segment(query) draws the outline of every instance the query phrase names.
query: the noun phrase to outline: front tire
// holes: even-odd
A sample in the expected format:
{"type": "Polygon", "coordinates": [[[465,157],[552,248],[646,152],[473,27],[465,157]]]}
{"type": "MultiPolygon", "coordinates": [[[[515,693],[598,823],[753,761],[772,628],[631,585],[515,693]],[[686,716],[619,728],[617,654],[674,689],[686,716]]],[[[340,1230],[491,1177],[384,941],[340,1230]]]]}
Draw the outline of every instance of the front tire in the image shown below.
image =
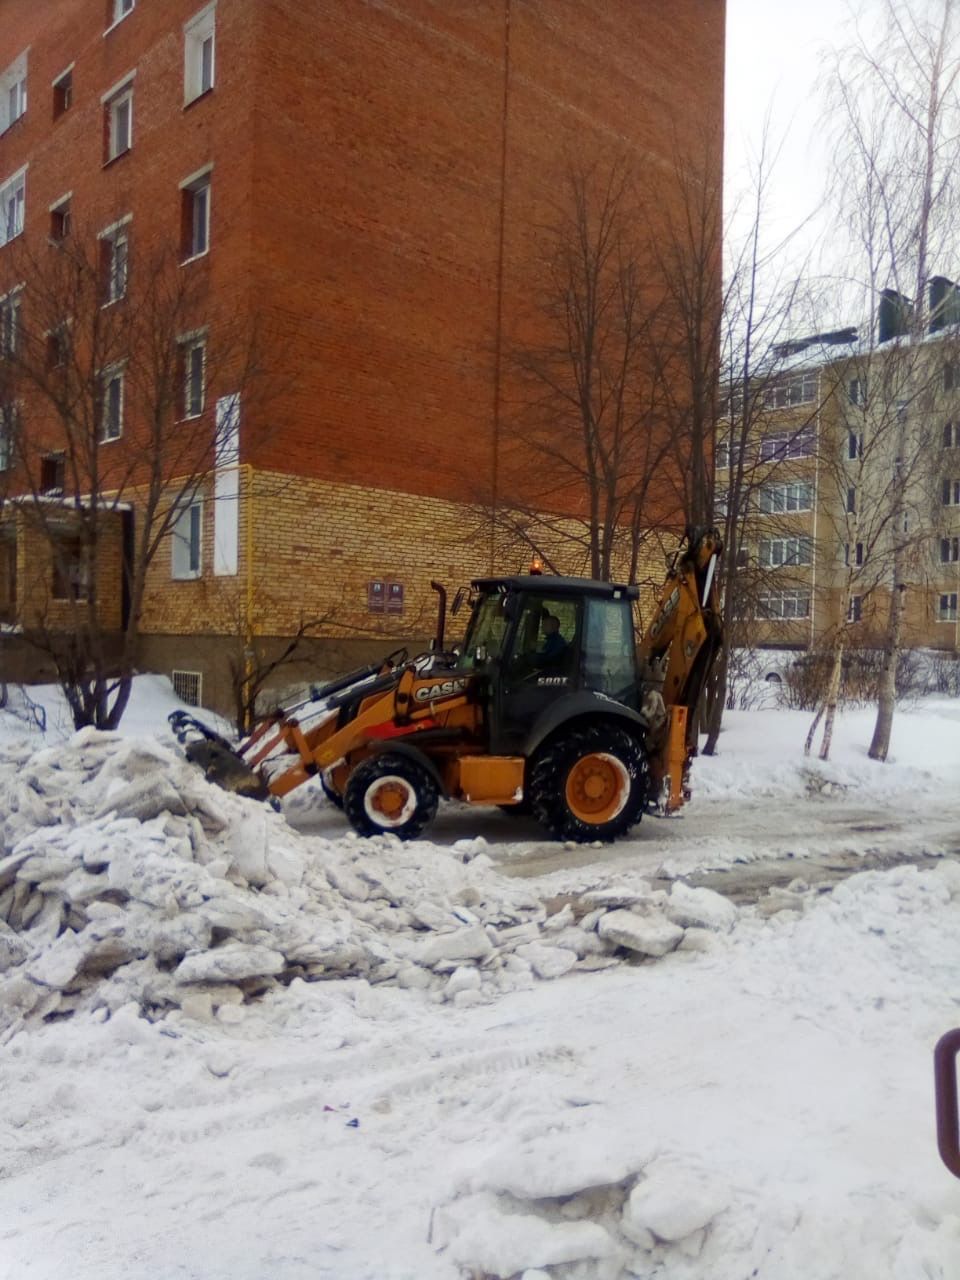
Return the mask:
{"type": "Polygon", "coordinates": [[[363,760],[351,773],[344,792],[344,810],[351,824],[358,833],[365,836],[392,834],[404,840],[415,838],[436,815],[439,799],[438,786],[428,770],[415,760],[403,755],[388,752],[363,760]]]}
{"type": "Polygon", "coordinates": [[[648,797],[650,782],[648,762],[642,743],[625,729],[610,724],[594,724],[560,733],[549,741],[536,756],[531,770],[529,792],[533,814],[539,823],[556,839],[582,842],[614,840],[640,820],[648,797]]]}

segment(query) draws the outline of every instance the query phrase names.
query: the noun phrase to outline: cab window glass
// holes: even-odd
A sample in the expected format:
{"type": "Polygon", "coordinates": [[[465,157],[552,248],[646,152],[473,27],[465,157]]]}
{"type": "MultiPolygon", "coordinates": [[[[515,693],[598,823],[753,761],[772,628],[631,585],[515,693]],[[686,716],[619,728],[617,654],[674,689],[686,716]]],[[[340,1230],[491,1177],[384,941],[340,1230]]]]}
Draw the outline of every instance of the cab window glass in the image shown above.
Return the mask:
{"type": "Polygon", "coordinates": [[[519,662],[533,660],[537,666],[557,665],[562,666],[569,665],[577,638],[578,610],[577,600],[567,597],[555,598],[537,595],[525,597],[519,620],[514,646],[514,659],[519,662]]]}
{"type": "Polygon", "coordinates": [[[458,665],[459,668],[466,669],[473,667],[478,649],[483,649],[487,658],[499,656],[509,620],[506,610],[507,595],[503,594],[490,595],[482,601],[477,612],[472,621],[458,665]]]}
{"type": "Polygon", "coordinates": [[[584,668],[584,682],[587,688],[606,694],[628,704],[635,702],[635,647],[631,609],[626,602],[593,598],[586,601],[586,626],[584,668]]]}

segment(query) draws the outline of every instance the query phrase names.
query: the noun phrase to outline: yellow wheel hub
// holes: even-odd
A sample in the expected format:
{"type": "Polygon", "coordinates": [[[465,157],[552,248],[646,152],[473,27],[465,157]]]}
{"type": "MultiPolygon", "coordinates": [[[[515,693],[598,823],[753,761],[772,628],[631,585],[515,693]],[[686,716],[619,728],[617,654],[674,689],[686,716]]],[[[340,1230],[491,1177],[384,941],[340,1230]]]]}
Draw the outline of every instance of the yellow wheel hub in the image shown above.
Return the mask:
{"type": "Polygon", "coordinates": [[[364,806],[368,817],[382,827],[393,827],[401,825],[411,817],[416,809],[417,800],[415,790],[406,779],[393,775],[387,775],[373,783],[368,789],[364,798],[364,806]]]}
{"type": "Polygon", "coordinates": [[[570,811],[582,822],[598,825],[611,821],[622,811],[630,793],[630,777],[622,762],[614,756],[603,753],[591,753],[578,760],[568,772],[565,788],[565,800],[570,811]]]}

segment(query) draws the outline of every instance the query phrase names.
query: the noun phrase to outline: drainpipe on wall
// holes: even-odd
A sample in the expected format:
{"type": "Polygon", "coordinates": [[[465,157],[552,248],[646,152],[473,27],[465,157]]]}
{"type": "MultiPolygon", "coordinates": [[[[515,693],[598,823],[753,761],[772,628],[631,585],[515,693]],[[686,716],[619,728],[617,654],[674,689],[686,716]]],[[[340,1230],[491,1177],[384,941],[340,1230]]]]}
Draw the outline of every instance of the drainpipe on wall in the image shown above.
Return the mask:
{"type": "Polygon", "coordinates": [[[817,534],[818,514],[820,498],[819,475],[819,466],[821,442],[821,426],[822,402],[821,397],[822,369],[818,374],[817,395],[815,467],[812,542],[811,591],[810,628],[809,649],[814,651],[815,621],[817,612],[816,597],[816,580],[817,562],[820,551],[817,534]]]}
{"type": "MultiPolygon", "coordinates": [[[[254,597],[253,574],[253,532],[254,528],[253,483],[254,469],[251,463],[239,464],[244,477],[246,516],[245,539],[245,571],[246,583],[245,588],[243,669],[242,695],[246,707],[254,673],[254,597]]],[[[253,724],[245,723],[244,728],[247,733],[251,730],[253,724]]]]}

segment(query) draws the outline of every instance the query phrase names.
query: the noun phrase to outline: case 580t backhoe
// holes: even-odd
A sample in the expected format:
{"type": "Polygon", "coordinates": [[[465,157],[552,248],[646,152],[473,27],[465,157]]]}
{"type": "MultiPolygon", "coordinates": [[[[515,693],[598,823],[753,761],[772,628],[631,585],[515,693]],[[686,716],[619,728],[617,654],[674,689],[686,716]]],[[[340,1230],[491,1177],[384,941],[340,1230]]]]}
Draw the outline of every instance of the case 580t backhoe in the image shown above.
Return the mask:
{"type": "Polygon", "coordinates": [[[270,715],[236,748],[188,713],[178,710],[169,719],[189,758],[202,766],[209,778],[234,791],[263,798],[280,797],[315,776],[359,833],[416,837],[434,817],[440,797],[530,812],[554,838],[577,841],[610,840],[629,830],[650,803],[670,813],[687,797],[687,768],[693,751],[691,718],[721,642],[715,571],[722,545],[717,531],[688,532],[668,569],[652,622],[637,646],[632,612],[638,587],[538,574],[477,579],[471,587],[472,610],[462,645],[454,652],[443,651],[447,593],[434,582],[441,598],[438,634],[431,652],[409,661],[405,651],[313,690],[307,700],[270,715]]]}

